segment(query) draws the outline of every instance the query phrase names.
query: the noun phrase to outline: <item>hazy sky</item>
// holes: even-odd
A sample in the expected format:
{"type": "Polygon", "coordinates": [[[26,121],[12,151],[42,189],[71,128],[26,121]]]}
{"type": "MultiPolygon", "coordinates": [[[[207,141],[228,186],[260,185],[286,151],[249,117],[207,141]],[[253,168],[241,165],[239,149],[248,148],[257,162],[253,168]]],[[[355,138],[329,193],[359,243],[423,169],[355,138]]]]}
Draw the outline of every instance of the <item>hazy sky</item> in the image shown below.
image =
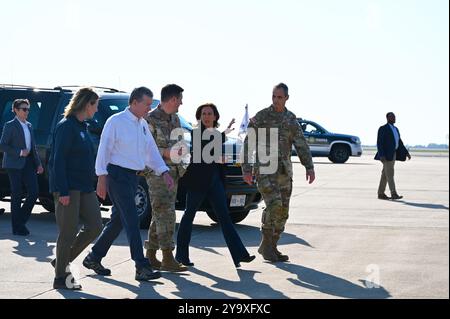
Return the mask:
{"type": "Polygon", "coordinates": [[[184,100],[180,113],[193,122],[196,107],[205,102],[214,102],[219,108],[223,127],[235,116],[237,130],[244,113],[244,106],[248,102],[250,115],[270,105],[273,85],[283,81],[291,88],[287,107],[298,116],[316,121],[330,131],[358,135],[364,144],[375,144],[378,127],[385,123],[385,112],[394,111],[404,142],[409,145],[448,142],[449,122],[449,0],[229,0],[225,1],[201,0],[146,1],[84,0],[0,0],[0,83],[14,83],[48,87],[60,85],[87,85],[108,86],[128,91],[137,86],[145,85],[152,89],[158,98],[162,86],[168,83],[177,83],[185,89],[184,100]]]}

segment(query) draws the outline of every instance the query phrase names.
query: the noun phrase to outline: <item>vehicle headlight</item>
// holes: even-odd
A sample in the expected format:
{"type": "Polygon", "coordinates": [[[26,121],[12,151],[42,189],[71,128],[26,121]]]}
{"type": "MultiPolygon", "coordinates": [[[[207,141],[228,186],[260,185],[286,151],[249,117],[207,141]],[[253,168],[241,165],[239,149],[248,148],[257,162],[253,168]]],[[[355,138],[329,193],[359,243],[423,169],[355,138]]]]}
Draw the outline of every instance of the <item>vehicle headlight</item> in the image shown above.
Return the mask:
{"type": "Polygon", "coordinates": [[[359,138],[357,137],[352,137],[351,139],[353,143],[357,144],[361,144],[361,142],[359,138]]]}

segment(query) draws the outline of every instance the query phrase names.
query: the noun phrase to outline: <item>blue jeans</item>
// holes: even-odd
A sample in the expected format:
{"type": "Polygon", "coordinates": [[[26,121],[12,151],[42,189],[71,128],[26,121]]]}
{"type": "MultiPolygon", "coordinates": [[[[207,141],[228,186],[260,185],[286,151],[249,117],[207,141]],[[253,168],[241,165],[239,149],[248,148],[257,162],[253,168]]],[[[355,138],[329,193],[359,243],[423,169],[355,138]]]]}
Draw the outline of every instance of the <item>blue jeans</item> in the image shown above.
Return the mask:
{"type": "Polygon", "coordinates": [[[138,184],[138,178],[135,171],[123,168],[115,165],[109,164],[107,169],[108,171],[107,179],[108,189],[108,195],[112,202],[112,212],[110,220],[106,225],[94,246],[89,256],[93,260],[99,262],[107,253],[114,241],[119,235],[124,227],[126,232],[132,259],[135,263],[137,269],[150,265],[148,259],[144,257],[142,241],[140,232],[138,215],[135,204],[135,196],[138,184]]]}
{"type": "Polygon", "coordinates": [[[206,197],[208,199],[219,221],[222,231],[225,240],[232,257],[234,263],[237,264],[245,257],[249,255],[232,223],[231,218],[229,214],[225,190],[223,183],[220,178],[219,172],[217,169],[213,176],[210,187],[205,191],[197,191],[187,190],[186,209],[180,223],[177,236],[177,242],[176,259],[181,262],[189,262],[189,245],[191,237],[193,220],[198,209],[206,197]]]}
{"type": "Polygon", "coordinates": [[[34,162],[31,156],[28,156],[26,160],[24,168],[20,169],[7,169],[11,187],[11,219],[13,232],[17,231],[21,231],[26,229],[25,225],[29,218],[37,198],[38,198],[38,185],[36,167],[34,162]],[[23,185],[25,185],[27,196],[23,205],[21,204],[22,200],[22,195],[23,185]]]}

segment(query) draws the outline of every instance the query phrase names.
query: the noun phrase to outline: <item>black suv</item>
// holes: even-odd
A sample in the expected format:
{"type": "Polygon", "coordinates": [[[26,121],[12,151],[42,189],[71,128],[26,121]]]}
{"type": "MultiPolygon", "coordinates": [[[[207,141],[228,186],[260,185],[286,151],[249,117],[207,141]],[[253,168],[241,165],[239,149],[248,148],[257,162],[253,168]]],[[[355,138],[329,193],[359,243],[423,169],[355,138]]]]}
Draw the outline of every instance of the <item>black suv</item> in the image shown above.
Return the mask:
{"type": "MultiPolygon", "coordinates": [[[[334,163],[345,163],[350,156],[362,156],[362,151],[361,142],[359,137],[350,135],[343,134],[331,133],[315,122],[299,118],[298,121],[302,130],[306,140],[310,147],[311,153],[313,157],[327,157],[334,163]]],[[[297,154],[294,148],[293,149],[293,154],[297,154]]]]}
{"type": "MultiPolygon", "coordinates": [[[[39,186],[39,202],[47,211],[54,212],[54,205],[52,196],[49,192],[47,166],[52,133],[56,125],[62,118],[63,111],[78,87],[58,87],[51,89],[41,89],[25,86],[0,85],[0,135],[5,123],[14,117],[11,110],[12,102],[18,98],[27,98],[31,104],[28,120],[33,126],[38,152],[46,172],[38,177],[39,186]]],[[[225,154],[230,163],[226,165],[226,189],[230,214],[234,224],[244,220],[250,210],[255,209],[261,200],[261,196],[254,185],[250,186],[243,182],[241,169],[237,162],[238,146],[235,140],[231,139],[226,143],[231,144],[225,149],[233,149],[233,154],[225,154]]],[[[93,119],[88,122],[88,129],[94,142],[98,146],[101,132],[106,120],[112,115],[125,109],[128,105],[129,93],[110,88],[96,87],[96,91],[100,95],[98,110],[93,119]]],[[[151,207],[148,192],[148,187],[144,178],[140,176],[140,181],[135,200],[140,217],[142,228],[148,228],[151,218],[151,207]]],[[[9,183],[6,171],[0,168],[0,199],[10,194],[9,183]]],[[[176,206],[176,210],[185,210],[186,188],[179,182],[176,206]]],[[[216,222],[217,218],[206,200],[199,210],[207,212],[208,216],[216,222]]],[[[193,128],[187,121],[180,116],[182,127],[188,132],[193,128]]],[[[108,197],[105,201],[101,200],[102,205],[112,205],[108,197]]],[[[153,108],[157,106],[160,101],[154,100],[153,108]]],[[[4,154],[0,153],[0,162],[4,154]]],[[[97,180],[93,180],[94,186],[97,180]]]]}

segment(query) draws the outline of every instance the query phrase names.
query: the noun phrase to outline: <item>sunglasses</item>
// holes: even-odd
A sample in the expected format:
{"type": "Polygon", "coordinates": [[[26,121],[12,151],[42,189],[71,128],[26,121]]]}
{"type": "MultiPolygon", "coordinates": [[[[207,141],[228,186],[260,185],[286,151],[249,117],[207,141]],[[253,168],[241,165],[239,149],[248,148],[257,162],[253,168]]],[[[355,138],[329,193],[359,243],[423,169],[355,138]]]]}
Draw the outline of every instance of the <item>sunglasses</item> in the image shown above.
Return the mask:
{"type": "Polygon", "coordinates": [[[29,112],[30,110],[30,108],[19,108],[17,109],[21,110],[25,112],[29,112]]]}

